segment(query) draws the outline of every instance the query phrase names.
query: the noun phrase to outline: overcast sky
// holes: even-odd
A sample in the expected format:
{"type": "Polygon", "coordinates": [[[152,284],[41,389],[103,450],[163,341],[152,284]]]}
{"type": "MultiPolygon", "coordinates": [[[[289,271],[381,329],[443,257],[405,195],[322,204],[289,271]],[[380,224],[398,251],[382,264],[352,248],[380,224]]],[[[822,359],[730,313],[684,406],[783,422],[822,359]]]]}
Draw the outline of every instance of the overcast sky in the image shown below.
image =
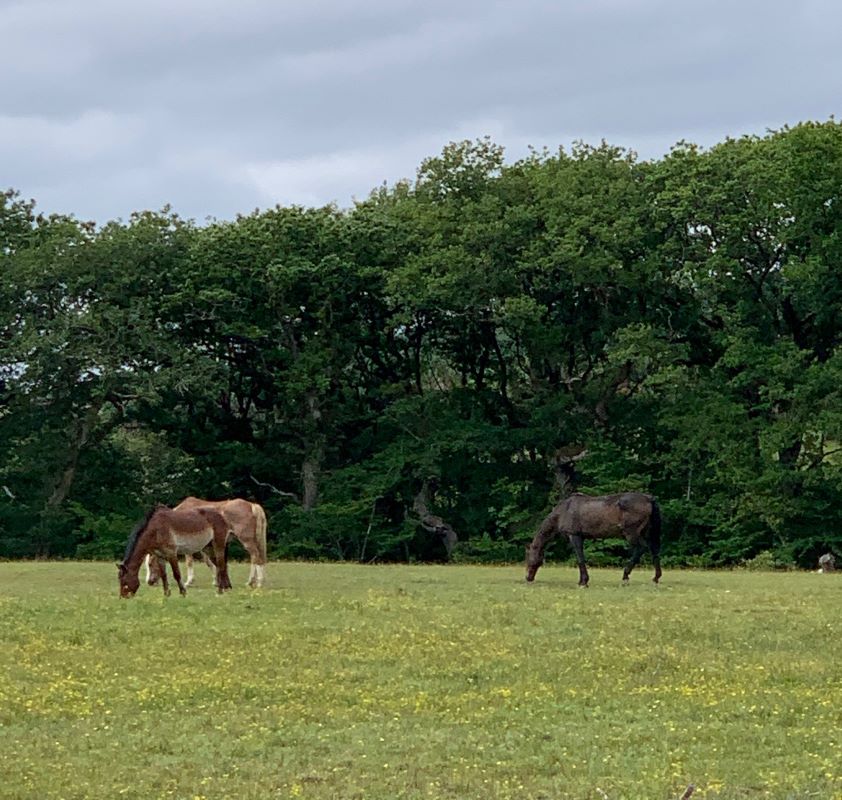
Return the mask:
{"type": "Polygon", "coordinates": [[[454,140],[490,135],[514,161],[531,146],[555,148],[579,139],[631,147],[643,158],[659,157],[681,138],[701,144],[838,113],[842,99],[842,4],[835,0],[462,0],[59,0],[0,0],[0,187],[14,187],[45,211],[60,211],[100,222],[170,203],[181,215],[201,221],[283,204],[350,204],[384,182],[414,177],[420,161],[454,140]]]}

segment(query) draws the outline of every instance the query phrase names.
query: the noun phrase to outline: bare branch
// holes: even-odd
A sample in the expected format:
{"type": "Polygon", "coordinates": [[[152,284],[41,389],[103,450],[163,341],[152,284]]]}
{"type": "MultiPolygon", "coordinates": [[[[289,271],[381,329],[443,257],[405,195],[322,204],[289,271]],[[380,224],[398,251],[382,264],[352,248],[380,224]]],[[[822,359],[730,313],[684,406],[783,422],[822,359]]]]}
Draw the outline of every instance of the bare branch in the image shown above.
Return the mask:
{"type": "Polygon", "coordinates": [[[372,528],[376,510],[376,505],[378,500],[383,499],[380,494],[373,499],[368,525],[360,551],[359,561],[363,562],[368,539],[372,528]]]}
{"type": "Polygon", "coordinates": [[[269,489],[273,492],[281,496],[293,499],[296,503],[300,503],[300,498],[294,493],[288,492],[281,490],[269,483],[258,481],[251,473],[249,476],[253,482],[259,486],[265,487],[269,489]]]}

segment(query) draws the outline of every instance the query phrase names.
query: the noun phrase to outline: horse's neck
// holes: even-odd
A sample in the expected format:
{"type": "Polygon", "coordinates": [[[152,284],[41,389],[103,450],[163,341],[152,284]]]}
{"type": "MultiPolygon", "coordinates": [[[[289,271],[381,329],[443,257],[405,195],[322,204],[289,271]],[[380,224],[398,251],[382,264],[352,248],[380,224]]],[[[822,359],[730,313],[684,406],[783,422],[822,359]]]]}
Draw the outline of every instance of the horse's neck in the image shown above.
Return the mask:
{"type": "Polygon", "coordinates": [[[558,521],[556,512],[552,512],[544,521],[540,527],[533,540],[533,546],[539,548],[542,554],[546,546],[558,533],[558,521]]]}
{"type": "Polygon", "coordinates": [[[138,540],[131,554],[123,563],[127,571],[132,572],[138,572],[143,561],[148,552],[148,548],[144,547],[141,540],[138,540]]]}

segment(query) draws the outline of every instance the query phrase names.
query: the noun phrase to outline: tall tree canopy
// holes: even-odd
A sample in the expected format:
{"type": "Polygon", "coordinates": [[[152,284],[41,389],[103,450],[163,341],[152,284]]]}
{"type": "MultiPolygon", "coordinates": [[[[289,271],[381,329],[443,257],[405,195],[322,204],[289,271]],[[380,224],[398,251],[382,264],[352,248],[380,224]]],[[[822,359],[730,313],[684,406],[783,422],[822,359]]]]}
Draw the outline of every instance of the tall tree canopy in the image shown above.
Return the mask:
{"type": "Polygon", "coordinates": [[[665,556],[695,563],[735,563],[769,550],[780,562],[812,563],[820,550],[842,547],[842,127],[832,120],[724,142],[706,151],[682,142],[661,160],[640,161],[631,153],[606,144],[533,154],[513,164],[491,140],[453,143],[420,166],[416,181],[377,190],[351,210],[278,208],[200,227],[165,210],[98,227],[64,216],[44,216],[10,190],[0,201],[0,556],[110,556],[125,538],[133,520],[154,502],[174,503],[187,494],[255,497],[268,508],[273,551],[280,556],[363,560],[436,558],[445,554],[433,518],[460,536],[455,553],[462,558],[517,559],[541,516],[574,481],[582,491],[647,490],[658,495],[665,511],[665,556]]]}

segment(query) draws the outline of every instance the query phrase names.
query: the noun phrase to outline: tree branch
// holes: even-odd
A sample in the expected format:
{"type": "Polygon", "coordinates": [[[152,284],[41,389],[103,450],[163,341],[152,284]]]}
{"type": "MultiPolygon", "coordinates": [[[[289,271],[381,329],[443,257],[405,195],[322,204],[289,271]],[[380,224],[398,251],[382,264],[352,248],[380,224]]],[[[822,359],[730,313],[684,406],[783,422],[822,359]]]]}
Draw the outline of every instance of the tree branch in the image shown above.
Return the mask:
{"type": "Polygon", "coordinates": [[[297,494],[281,490],[269,483],[258,481],[251,473],[249,476],[253,482],[259,486],[265,487],[269,489],[273,492],[281,496],[293,499],[296,503],[300,503],[300,499],[297,494]]]}

